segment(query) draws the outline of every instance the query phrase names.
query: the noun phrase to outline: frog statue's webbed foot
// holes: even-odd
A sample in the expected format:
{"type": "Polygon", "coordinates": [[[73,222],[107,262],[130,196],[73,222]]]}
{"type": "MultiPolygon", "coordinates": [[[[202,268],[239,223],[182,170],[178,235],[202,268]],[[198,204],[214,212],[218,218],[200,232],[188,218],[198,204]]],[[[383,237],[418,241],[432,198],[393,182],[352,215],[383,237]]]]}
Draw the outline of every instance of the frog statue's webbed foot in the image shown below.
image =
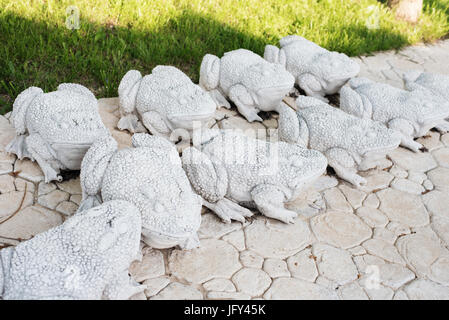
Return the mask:
{"type": "Polygon", "coordinates": [[[289,210],[284,207],[284,203],[286,199],[285,194],[274,185],[258,185],[251,191],[251,195],[254,202],[259,211],[265,216],[275,219],[279,220],[285,223],[294,223],[294,219],[299,215],[296,212],[289,210]]]}
{"type": "Polygon", "coordinates": [[[226,198],[225,197],[228,186],[228,178],[226,168],[222,165],[218,159],[211,160],[209,156],[194,148],[190,147],[183,151],[182,159],[183,167],[195,191],[204,199],[203,204],[208,208],[214,212],[225,222],[230,222],[233,220],[244,222],[246,217],[250,217],[252,213],[251,211],[226,198]]]}
{"type": "Polygon", "coordinates": [[[253,99],[245,87],[240,84],[238,84],[231,87],[229,94],[229,98],[234,102],[238,110],[249,122],[258,121],[262,122],[264,120],[258,116],[258,110],[254,104],[253,99]]]}
{"type": "Polygon", "coordinates": [[[346,150],[339,148],[331,148],[326,151],[325,154],[328,159],[328,163],[335,171],[338,176],[343,179],[351,183],[359,188],[367,183],[366,179],[357,174],[357,169],[356,171],[357,164],[351,156],[346,150]]]}

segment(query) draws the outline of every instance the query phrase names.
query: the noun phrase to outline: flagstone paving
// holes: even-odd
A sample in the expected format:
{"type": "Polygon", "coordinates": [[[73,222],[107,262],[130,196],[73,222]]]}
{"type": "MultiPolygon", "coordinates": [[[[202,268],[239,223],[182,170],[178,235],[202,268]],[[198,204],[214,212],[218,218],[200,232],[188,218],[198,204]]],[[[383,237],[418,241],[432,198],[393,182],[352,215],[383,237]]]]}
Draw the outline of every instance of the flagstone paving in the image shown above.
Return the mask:
{"type": "MultiPolygon", "coordinates": [[[[211,212],[204,210],[199,236],[201,240],[201,247],[188,251],[174,249],[156,250],[143,245],[143,260],[131,265],[130,272],[134,279],[146,286],[145,292],[132,298],[137,299],[399,299],[449,299],[449,134],[442,135],[433,131],[418,140],[430,151],[423,153],[414,153],[402,148],[392,151],[384,165],[363,173],[369,183],[359,190],[332,175],[323,176],[297,200],[287,205],[301,214],[294,224],[288,225],[258,215],[245,223],[235,222],[224,224],[211,212]]],[[[35,163],[4,153],[4,146],[15,136],[7,115],[0,117],[0,247],[14,245],[52,227],[59,225],[76,211],[81,199],[79,177],[59,183],[43,183],[43,173],[35,163]]],[[[402,88],[401,72],[411,68],[449,74],[449,39],[433,45],[420,45],[406,48],[398,52],[391,51],[355,58],[361,66],[360,75],[402,88]]],[[[268,136],[274,136],[277,125],[277,114],[268,114],[262,123],[249,124],[233,110],[220,109],[209,125],[222,128],[259,129],[266,130],[268,136]]],[[[121,148],[130,145],[131,135],[116,129],[118,98],[99,99],[101,116],[121,148]]]]}

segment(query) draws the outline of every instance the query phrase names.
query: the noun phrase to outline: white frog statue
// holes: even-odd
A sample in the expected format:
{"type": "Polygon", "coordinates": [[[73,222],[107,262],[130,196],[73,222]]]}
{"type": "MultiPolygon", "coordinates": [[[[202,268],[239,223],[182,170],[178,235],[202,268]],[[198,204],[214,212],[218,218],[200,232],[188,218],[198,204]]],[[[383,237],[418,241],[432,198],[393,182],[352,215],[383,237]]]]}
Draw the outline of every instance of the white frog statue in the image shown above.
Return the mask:
{"type": "MultiPolygon", "coordinates": [[[[152,73],[143,77],[138,70],[129,70],[122,79],[118,89],[121,118],[117,125],[119,129],[133,132],[143,132],[147,130],[153,134],[170,139],[171,135],[179,129],[190,132],[193,128],[195,122],[202,126],[213,117],[217,106],[209,94],[193,82],[180,70],[171,66],[158,66],[153,69],[152,73]]],[[[171,138],[175,140],[178,136],[171,138]]]]}
{"type": "Polygon", "coordinates": [[[401,135],[401,145],[415,152],[423,150],[423,146],[413,139],[426,135],[431,128],[435,128],[445,133],[449,129],[448,122],[443,120],[449,116],[449,102],[428,90],[417,90],[409,91],[393,87],[387,84],[377,83],[365,78],[353,78],[340,91],[340,107],[343,111],[361,118],[371,119],[382,123],[392,129],[398,131],[401,135]]]}
{"type": "Polygon", "coordinates": [[[197,233],[201,220],[201,198],[194,193],[185,173],[182,168],[181,160],[174,145],[164,138],[142,133],[135,133],[132,138],[133,148],[127,148],[117,151],[117,143],[113,138],[107,137],[98,140],[91,146],[82,162],[80,178],[83,195],[83,200],[80,206],[80,210],[94,206],[102,201],[119,200],[125,200],[134,204],[140,210],[142,221],[142,231],[143,241],[154,248],[166,248],[178,245],[182,248],[189,249],[198,246],[199,242],[197,233]]]}
{"type": "Polygon", "coordinates": [[[434,73],[425,72],[417,70],[410,70],[403,73],[403,79],[406,89],[410,91],[422,89],[427,89],[449,101],[449,75],[438,74],[434,73]]]}
{"type": "Polygon", "coordinates": [[[78,213],[70,218],[63,224],[37,235],[30,240],[21,243],[14,247],[8,247],[0,251],[0,296],[4,299],[47,300],[62,299],[66,300],[107,299],[126,299],[144,290],[144,286],[140,286],[129,277],[128,269],[132,261],[141,259],[140,246],[140,240],[141,222],[138,210],[135,206],[125,201],[111,201],[92,209],[78,213]]]}
{"type": "Polygon", "coordinates": [[[203,204],[218,215],[222,220],[228,223],[233,220],[244,222],[246,217],[250,217],[252,213],[248,208],[256,208],[265,216],[280,220],[286,223],[292,223],[297,216],[296,212],[286,209],[283,203],[297,198],[301,191],[325,171],[327,164],[326,158],[319,152],[283,142],[270,142],[257,139],[229,130],[221,130],[213,129],[202,132],[198,145],[184,150],[182,156],[183,166],[196,192],[204,198],[203,204]]]}
{"type": "Polygon", "coordinates": [[[226,98],[227,97],[235,104],[239,112],[250,122],[263,120],[258,115],[258,111],[270,111],[275,110],[287,93],[293,88],[294,82],[293,76],[285,70],[283,66],[268,62],[258,55],[246,49],[239,49],[225,53],[221,59],[214,55],[206,54],[201,62],[199,85],[209,92],[219,106],[230,108],[230,105],[226,98]]]}
{"type": "Polygon", "coordinates": [[[387,152],[399,146],[400,136],[396,131],[386,128],[383,124],[367,119],[361,119],[346,113],[325,103],[321,100],[311,97],[299,96],[296,101],[297,112],[286,105],[279,109],[279,136],[281,140],[318,150],[324,153],[328,160],[329,165],[333,168],[338,176],[358,187],[366,184],[366,180],[361,176],[357,174],[358,170],[364,171],[375,167],[380,161],[386,157],[387,152]]]}
{"type": "Polygon", "coordinates": [[[296,83],[307,95],[320,99],[327,103],[328,101],[325,95],[335,94],[349,79],[356,76],[360,70],[360,66],[343,53],[331,52],[304,38],[296,35],[291,35],[285,37],[280,40],[280,49],[275,46],[269,45],[265,46],[264,58],[268,61],[281,64],[295,77],[296,83]]]}
{"type": "Polygon", "coordinates": [[[16,131],[16,137],[6,146],[6,151],[16,154],[19,159],[26,157],[37,161],[45,176],[45,183],[53,180],[62,181],[60,170],[79,170],[83,156],[96,138],[110,134],[100,117],[96,98],[87,88],[78,84],[66,83],[59,85],[56,91],[44,94],[40,88],[30,87],[19,94],[14,102],[11,117],[11,121],[16,131]]]}

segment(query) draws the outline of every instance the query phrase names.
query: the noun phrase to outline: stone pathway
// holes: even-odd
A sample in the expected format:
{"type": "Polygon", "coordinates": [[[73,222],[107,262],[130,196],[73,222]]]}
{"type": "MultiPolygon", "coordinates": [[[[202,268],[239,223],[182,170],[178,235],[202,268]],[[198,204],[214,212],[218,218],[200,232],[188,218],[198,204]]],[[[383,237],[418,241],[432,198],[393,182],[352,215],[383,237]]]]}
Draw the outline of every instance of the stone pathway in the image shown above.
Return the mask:
{"type": "MultiPolygon", "coordinates": [[[[200,230],[201,247],[190,251],[174,249],[158,250],[143,246],[144,259],[130,267],[130,272],[135,280],[148,286],[144,294],[136,295],[135,299],[430,299],[449,299],[449,134],[442,135],[433,131],[419,140],[430,152],[416,154],[400,147],[389,154],[389,159],[379,168],[362,173],[368,180],[368,185],[359,190],[333,176],[322,176],[301,198],[287,205],[301,214],[294,224],[288,225],[259,216],[246,223],[224,224],[205,209],[200,230]]],[[[59,183],[44,184],[42,172],[37,165],[28,160],[21,161],[3,151],[6,144],[12,139],[14,133],[7,116],[0,116],[0,247],[16,244],[61,223],[76,211],[81,198],[81,192],[78,178],[59,183]]],[[[449,74],[449,40],[434,45],[409,47],[399,52],[384,52],[368,57],[354,58],[360,63],[362,76],[401,87],[400,72],[412,68],[449,74]]],[[[222,128],[263,129],[277,128],[277,115],[271,113],[263,123],[249,124],[233,110],[219,110],[215,119],[211,124],[222,128]]],[[[102,117],[121,147],[130,145],[130,134],[116,130],[118,98],[99,99],[102,117]]]]}

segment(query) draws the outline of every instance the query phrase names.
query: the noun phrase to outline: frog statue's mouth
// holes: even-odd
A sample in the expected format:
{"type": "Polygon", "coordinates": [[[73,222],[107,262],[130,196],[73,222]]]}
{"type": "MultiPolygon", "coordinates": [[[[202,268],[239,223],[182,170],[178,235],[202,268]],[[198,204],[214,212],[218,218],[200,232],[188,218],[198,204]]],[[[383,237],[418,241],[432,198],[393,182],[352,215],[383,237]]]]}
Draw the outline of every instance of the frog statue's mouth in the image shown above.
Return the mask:
{"type": "Polygon", "coordinates": [[[288,83],[276,86],[272,86],[265,88],[260,89],[256,91],[256,97],[253,97],[255,101],[261,108],[262,111],[264,107],[271,107],[280,103],[280,102],[289,92],[293,88],[293,83],[288,83]]]}

